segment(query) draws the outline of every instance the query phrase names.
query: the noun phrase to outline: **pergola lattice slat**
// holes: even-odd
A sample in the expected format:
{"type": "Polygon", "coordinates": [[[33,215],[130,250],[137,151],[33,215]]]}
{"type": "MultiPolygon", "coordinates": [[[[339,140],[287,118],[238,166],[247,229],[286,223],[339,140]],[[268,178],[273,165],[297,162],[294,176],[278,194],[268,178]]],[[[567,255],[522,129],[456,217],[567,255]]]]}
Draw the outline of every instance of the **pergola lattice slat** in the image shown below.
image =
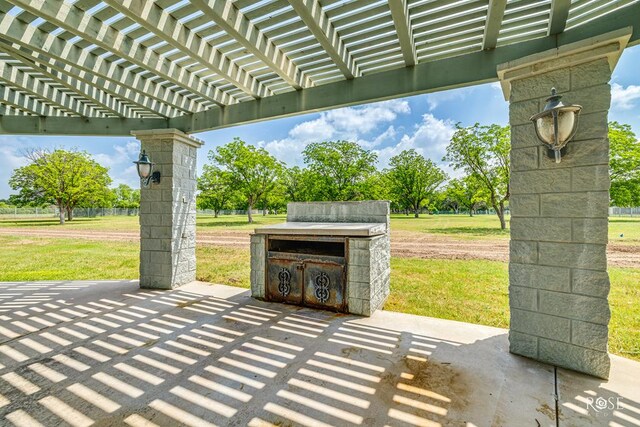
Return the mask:
{"type": "Polygon", "coordinates": [[[11,99],[1,99],[0,133],[27,133],[126,134],[133,130],[172,127],[188,132],[198,132],[222,127],[497,80],[496,65],[520,56],[539,53],[575,41],[631,26],[634,30],[629,45],[638,44],[640,28],[640,0],[578,0],[469,0],[454,2],[443,0],[271,0],[267,1],[177,0],[0,0],[0,49],[11,56],[0,55],[0,81],[15,92],[4,91],[11,99]]]}
{"type": "Polygon", "coordinates": [[[0,61],[0,79],[11,86],[17,87],[22,91],[35,97],[41,96],[49,100],[52,105],[63,111],[67,111],[80,116],[88,116],[92,115],[92,109],[87,105],[82,103],[65,93],[54,87],[11,65],[5,61],[0,61]]]}
{"type": "Polygon", "coordinates": [[[190,31],[179,21],[150,0],[105,0],[106,4],[134,21],[138,18],[138,22],[147,30],[199,64],[226,80],[254,98],[258,98],[269,95],[268,91],[257,81],[198,35],[190,31]]]}
{"type": "Polygon", "coordinates": [[[498,36],[502,23],[507,3],[507,0],[490,0],[489,3],[483,39],[482,48],[485,49],[493,49],[497,46],[498,36]]]}
{"type": "Polygon", "coordinates": [[[112,95],[120,97],[162,115],[169,116],[201,110],[195,102],[167,89],[146,77],[140,76],[118,64],[111,63],[101,57],[57,36],[45,33],[35,26],[23,23],[15,17],[7,14],[0,14],[0,23],[3,29],[3,36],[6,40],[20,45],[38,53],[39,58],[46,57],[70,66],[94,76],[98,76],[109,82],[103,90],[111,91],[112,95]],[[153,101],[169,107],[155,107],[153,101]],[[132,91],[134,95],[130,96],[126,93],[132,91]]]}
{"type": "Polygon", "coordinates": [[[15,59],[18,60],[41,73],[48,78],[87,99],[112,115],[123,117],[127,117],[130,113],[127,107],[118,100],[94,86],[91,83],[77,79],[70,74],[61,69],[55,69],[48,64],[35,58],[31,58],[19,50],[10,46],[0,43],[0,50],[10,55],[15,59]]]}
{"type": "Polygon", "coordinates": [[[0,97],[4,100],[3,102],[9,106],[16,108],[37,116],[60,116],[65,114],[58,110],[56,110],[50,105],[44,103],[40,100],[34,98],[12,88],[6,86],[0,83],[0,97]]]}
{"type": "Polygon", "coordinates": [[[116,30],[70,4],[65,2],[53,2],[41,0],[9,0],[13,4],[38,15],[64,29],[73,33],[87,41],[115,53],[148,71],[153,73],[206,99],[221,106],[235,102],[229,95],[210,85],[178,64],[172,63],[148,49],[141,49],[139,42],[116,30]]]}
{"type": "Polygon", "coordinates": [[[391,11],[393,20],[403,56],[406,66],[413,66],[418,62],[416,54],[416,50],[410,19],[407,0],[389,0],[389,7],[391,11]]]}
{"type": "Polygon", "coordinates": [[[320,3],[318,0],[289,0],[289,2],[299,16],[336,65],[347,79],[352,79],[360,74],[358,69],[351,56],[337,32],[332,23],[324,12],[320,3]]]}
{"type": "Polygon", "coordinates": [[[552,0],[551,4],[550,21],[549,19],[548,34],[551,35],[558,34],[565,30],[571,4],[571,0],[552,0]]]}
{"type": "Polygon", "coordinates": [[[281,49],[276,46],[273,42],[235,7],[233,3],[217,0],[190,0],[192,4],[202,11],[206,17],[210,19],[234,38],[250,52],[262,61],[288,84],[296,90],[311,86],[312,82],[307,78],[281,49]]]}

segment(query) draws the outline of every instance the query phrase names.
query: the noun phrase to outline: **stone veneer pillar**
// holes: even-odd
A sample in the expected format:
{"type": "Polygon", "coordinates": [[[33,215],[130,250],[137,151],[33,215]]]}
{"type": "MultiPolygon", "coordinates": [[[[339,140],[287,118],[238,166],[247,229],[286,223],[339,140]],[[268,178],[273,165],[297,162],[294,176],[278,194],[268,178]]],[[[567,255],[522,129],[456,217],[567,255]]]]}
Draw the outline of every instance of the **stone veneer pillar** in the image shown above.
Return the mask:
{"type": "Polygon", "coordinates": [[[155,130],[131,132],[141,143],[141,149],[146,151],[151,161],[155,163],[154,170],[161,173],[160,183],[141,188],[140,217],[140,288],[172,289],[195,280],[196,267],[195,244],[195,216],[196,170],[197,150],[204,143],[176,129],[160,129],[155,130]]]}
{"type": "Polygon", "coordinates": [[[610,104],[610,87],[608,83],[613,68],[628,39],[628,32],[617,32],[498,66],[498,71],[505,94],[510,103],[511,148],[511,175],[510,186],[511,232],[509,273],[510,329],[510,352],[606,379],[609,375],[610,363],[607,348],[610,313],[608,304],[609,282],[606,257],[609,193],[609,153],[607,117],[610,104]],[[553,86],[566,102],[583,106],[576,136],[566,147],[561,163],[555,163],[537,138],[530,117],[542,110],[553,86]]]}

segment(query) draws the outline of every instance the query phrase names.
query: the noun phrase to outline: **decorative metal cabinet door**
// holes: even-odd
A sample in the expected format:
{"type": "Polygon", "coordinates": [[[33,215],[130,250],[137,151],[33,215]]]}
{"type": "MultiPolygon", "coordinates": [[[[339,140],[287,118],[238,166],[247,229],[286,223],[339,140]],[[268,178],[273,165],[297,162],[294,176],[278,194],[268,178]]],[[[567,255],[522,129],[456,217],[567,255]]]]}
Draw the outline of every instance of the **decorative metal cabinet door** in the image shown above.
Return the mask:
{"type": "Polygon", "coordinates": [[[312,262],[306,261],[304,267],[304,304],[341,311],[344,311],[344,287],[345,283],[344,270],[344,266],[334,263],[330,263],[312,262]]]}
{"type": "Polygon", "coordinates": [[[290,303],[295,304],[301,304],[303,296],[302,293],[302,264],[298,261],[287,259],[270,258],[267,262],[268,266],[267,271],[267,298],[269,301],[290,303]]]}

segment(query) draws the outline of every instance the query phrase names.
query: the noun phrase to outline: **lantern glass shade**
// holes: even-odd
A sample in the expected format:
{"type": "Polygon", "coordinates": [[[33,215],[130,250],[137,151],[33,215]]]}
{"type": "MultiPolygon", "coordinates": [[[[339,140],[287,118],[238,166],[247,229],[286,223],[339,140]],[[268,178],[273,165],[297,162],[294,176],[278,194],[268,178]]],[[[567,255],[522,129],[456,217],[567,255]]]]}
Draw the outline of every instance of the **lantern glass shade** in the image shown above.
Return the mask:
{"type": "Polygon", "coordinates": [[[148,156],[144,150],[140,155],[139,159],[135,162],[137,170],[139,176],[142,181],[143,186],[148,186],[153,177],[157,174],[157,178],[153,182],[159,182],[159,171],[152,174],[153,170],[154,163],[151,162],[148,156]]]}
{"type": "Polygon", "coordinates": [[[553,151],[556,163],[561,162],[561,151],[576,133],[578,125],[578,117],[582,107],[578,105],[565,105],[560,100],[562,96],[558,94],[554,88],[552,88],[551,95],[546,101],[547,101],[543,111],[530,117],[534,124],[535,131],[540,141],[553,151]]]}
{"type": "Polygon", "coordinates": [[[144,179],[149,177],[151,173],[152,165],[151,163],[141,163],[140,161],[137,165],[138,171],[140,178],[144,179]]]}
{"type": "Polygon", "coordinates": [[[536,129],[540,139],[545,143],[552,146],[559,145],[563,146],[573,134],[576,123],[577,123],[575,111],[563,111],[561,110],[557,112],[558,120],[558,141],[555,140],[554,114],[550,114],[537,118],[535,123],[536,129]]]}

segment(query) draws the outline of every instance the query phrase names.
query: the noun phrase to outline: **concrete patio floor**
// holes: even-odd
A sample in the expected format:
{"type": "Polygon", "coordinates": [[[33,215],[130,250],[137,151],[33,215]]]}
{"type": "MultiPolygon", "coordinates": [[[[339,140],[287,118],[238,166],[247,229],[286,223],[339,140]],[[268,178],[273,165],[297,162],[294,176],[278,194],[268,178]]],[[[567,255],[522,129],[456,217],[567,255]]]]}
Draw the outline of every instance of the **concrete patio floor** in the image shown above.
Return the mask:
{"type": "Polygon", "coordinates": [[[378,312],[369,319],[291,306],[264,303],[251,299],[245,289],[196,283],[171,291],[140,290],[136,281],[95,282],[56,282],[0,283],[0,424],[23,426],[75,426],[274,425],[477,426],[580,426],[587,425],[640,426],[640,363],[612,356],[611,380],[606,382],[508,354],[507,330],[391,312],[378,312]]]}

